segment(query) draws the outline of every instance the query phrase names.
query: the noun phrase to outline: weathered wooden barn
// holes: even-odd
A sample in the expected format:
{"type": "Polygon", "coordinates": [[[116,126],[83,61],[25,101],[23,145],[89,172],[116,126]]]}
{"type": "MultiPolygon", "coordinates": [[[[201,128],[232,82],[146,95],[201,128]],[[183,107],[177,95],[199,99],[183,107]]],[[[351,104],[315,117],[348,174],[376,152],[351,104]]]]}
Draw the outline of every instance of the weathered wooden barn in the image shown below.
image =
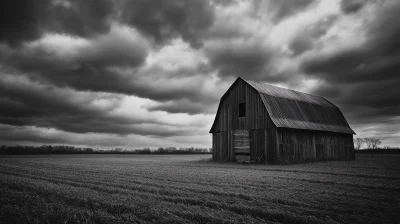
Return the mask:
{"type": "Polygon", "coordinates": [[[240,162],[277,163],[282,162],[286,163],[306,161],[354,159],[353,132],[339,108],[324,98],[267,84],[245,80],[239,77],[221,98],[215,119],[210,131],[212,135],[213,160],[236,161],[240,162]]]}

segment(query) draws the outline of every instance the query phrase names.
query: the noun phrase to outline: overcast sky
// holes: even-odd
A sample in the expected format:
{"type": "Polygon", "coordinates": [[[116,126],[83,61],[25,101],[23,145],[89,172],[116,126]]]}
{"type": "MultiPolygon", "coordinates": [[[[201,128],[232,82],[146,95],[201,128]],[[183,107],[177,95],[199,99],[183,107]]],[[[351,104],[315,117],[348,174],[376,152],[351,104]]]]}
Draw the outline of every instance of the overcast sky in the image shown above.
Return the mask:
{"type": "Polygon", "coordinates": [[[130,1],[102,0],[85,1],[81,0],[14,0],[0,2],[0,144],[15,145],[67,144],[100,148],[133,148],[166,146],[187,147],[211,147],[211,136],[208,132],[212,124],[220,98],[238,76],[255,81],[260,81],[322,96],[339,106],[358,137],[377,137],[383,141],[383,145],[400,146],[400,0],[318,0],[252,1],[216,0],[209,2],[205,0],[134,0],[130,1]]]}

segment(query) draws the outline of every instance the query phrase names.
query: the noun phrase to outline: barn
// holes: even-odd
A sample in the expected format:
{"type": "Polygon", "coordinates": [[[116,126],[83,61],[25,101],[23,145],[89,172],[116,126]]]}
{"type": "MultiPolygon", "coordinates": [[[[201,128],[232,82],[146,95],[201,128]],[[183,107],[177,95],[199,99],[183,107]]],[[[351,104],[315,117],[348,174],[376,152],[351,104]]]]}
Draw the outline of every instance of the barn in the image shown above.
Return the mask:
{"type": "Polygon", "coordinates": [[[214,160],[263,163],[287,163],[326,160],[347,160],[354,159],[353,131],[350,127],[340,109],[325,98],[275,86],[243,79],[239,77],[236,80],[222,97],[219,104],[215,119],[210,131],[212,135],[212,156],[214,160]]]}

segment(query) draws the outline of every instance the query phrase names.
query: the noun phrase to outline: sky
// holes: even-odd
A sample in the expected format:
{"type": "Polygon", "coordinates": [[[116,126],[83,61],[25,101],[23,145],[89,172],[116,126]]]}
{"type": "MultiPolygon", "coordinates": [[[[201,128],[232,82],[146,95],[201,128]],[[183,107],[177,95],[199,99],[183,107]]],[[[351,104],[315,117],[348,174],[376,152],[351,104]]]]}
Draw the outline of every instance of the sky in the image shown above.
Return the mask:
{"type": "Polygon", "coordinates": [[[0,145],[28,145],[61,144],[98,148],[187,147],[212,147],[210,130],[221,97],[238,76],[325,97],[340,108],[358,137],[375,137],[381,139],[384,146],[400,146],[400,0],[253,0],[173,0],[87,0],[15,0],[0,2],[0,145]]]}

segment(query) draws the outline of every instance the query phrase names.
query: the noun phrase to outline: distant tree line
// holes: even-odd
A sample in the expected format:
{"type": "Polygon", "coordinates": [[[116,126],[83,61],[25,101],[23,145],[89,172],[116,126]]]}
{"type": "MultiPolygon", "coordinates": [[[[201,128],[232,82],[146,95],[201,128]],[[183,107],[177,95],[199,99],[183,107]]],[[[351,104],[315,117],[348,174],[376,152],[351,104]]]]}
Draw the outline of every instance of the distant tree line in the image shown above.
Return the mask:
{"type": "Polygon", "coordinates": [[[366,145],[366,149],[376,149],[381,145],[382,141],[376,138],[355,138],[354,141],[355,149],[358,150],[362,149],[363,146],[366,145]]]}
{"type": "Polygon", "coordinates": [[[357,153],[379,153],[388,154],[399,153],[400,155],[400,148],[398,147],[391,147],[387,146],[379,147],[382,143],[380,139],[371,137],[372,138],[355,138],[354,141],[354,147],[357,153]]]}
{"type": "Polygon", "coordinates": [[[161,147],[157,149],[144,148],[142,149],[134,149],[134,150],[118,148],[102,150],[101,149],[97,149],[81,147],[58,145],[27,146],[18,145],[12,146],[6,146],[4,145],[0,147],[0,155],[16,155],[39,154],[210,154],[212,150],[211,148],[199,148],[191,147],[187,148],[165,147],[166,148],[161,147]]]}

